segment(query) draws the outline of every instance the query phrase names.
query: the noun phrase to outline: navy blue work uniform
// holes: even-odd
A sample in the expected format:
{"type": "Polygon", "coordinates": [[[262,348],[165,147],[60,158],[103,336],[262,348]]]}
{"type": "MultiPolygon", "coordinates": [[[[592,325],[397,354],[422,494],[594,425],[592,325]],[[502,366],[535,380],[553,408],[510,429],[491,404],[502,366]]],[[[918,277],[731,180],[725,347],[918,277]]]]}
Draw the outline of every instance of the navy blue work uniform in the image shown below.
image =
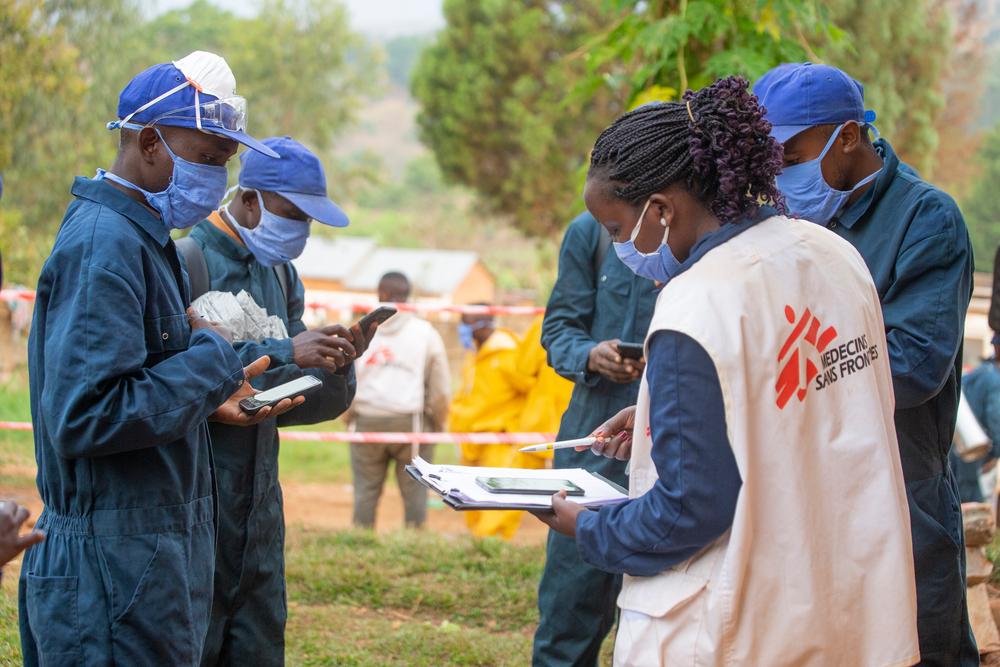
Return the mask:
{"type": "Polygon", "coordinates": [[[985,460],[1000,456],[1000,370],[995,359],[989,359],[962,378],[962,390],[972,412],[986,433],[993,442],[992,452],[984,459],[968,462],[961,460],[953,449],[949,456],[959,487],[961,502],[982,502],[984,499],[979,482],[980,471],[985,460]]]}
{"type": "Polygon", "coordinates": [[[966,227],[956,203],[946,194],[923,181],[900,161],[887,141],[879,140],[874,144],[885,165],[873,184],[858,200],[827,225],[858,249],[872,274],[883,310],[896,403],[895,421],[910,512],[916,575],[920,647],[923,665],[979,665],[979,657],[969,623],[966,602],[964,536],[957,484],[947,460],[954,432],[959,398],[964,321],[972,291],[973,255],[966,227]]]}
{"type": "MultiPolygon", "coordinates": [[[[252,382],[261,391],[308,374],[323,380],[323,388],[308,395],[305,403],[285,414],[245,429],[216,423],[209,425],[218,479],[219,512],[213,608],[203,660],[204,665],[280,665],[284,663],[284,633],[287,615],[284,569],[284,523],[282,495],[278,479],[279,426],[315,423],[336,418],[348,408],[355,392],[353,364],[336,373],[315,369],[303,370],[294,364],[291,338],[236,343],[237,352],[246,365],[265,354],[271,357],[271,368],[252,382]]],[[[237,293],[243,289],[269,314],[282,318],[290,337],[307,330],[301,320],[304,308],[304,287],[290,264],[290,296],[288,302],[275,273],[286,267],[267,268],[258,262],[247,248],[212,223],[223,224],[217,213],[191,230],[191,237],[200,246],[205,257],[211,290],[237,293]]]]}
{"type": "Polygon", "coordinates": [[[70,205],[39,281],[29,348],[30,398],[38,472],[37,485],[45,506],[37,525],[48,534],[46,540],[28,551],[23,562],[19,591],[21,640],[26,665],[198,665],[208,624],[214,564],[214,500],[207,418],[244,382],[243,364],[231,345],[213,331],[190,329],[185,312],[188,302],[187,282],[166,226],[145,207],[105,181],[77,178],[71,190],[76,200],[70,205]]]}
{"type": "MultiPolygon", "coordinates": [[[[590,350],[602,341],[612,339],[640,343],[645,339],[658,293],[650,280],[638,277],[622,263],[611,248],[598,270],[595,263],[601,230],[598,222],[587,212],[572,221],[565,233],[560,252],[558,275],[546,309],[541,340],[547,351],[549,364],[561,375],[575,382],[571,401],[561,423],[558,439],[585,437],[606,420],[637,401],[639,381],[620,385],[587,370],[590,350]]],[[[549,530],[546,562],[539,588],[540,621],[534,637],[533,664],[537,666],[596,666],[603,639],[614,625],[617,596],[621,586],[621,575],[605,573],[583,562],[574,540],[549,530]]],[[[581,467],[601,474],[618,483],[626,486],[625,463],[565,448],[555,452],[555,468],[581,467]]]]}

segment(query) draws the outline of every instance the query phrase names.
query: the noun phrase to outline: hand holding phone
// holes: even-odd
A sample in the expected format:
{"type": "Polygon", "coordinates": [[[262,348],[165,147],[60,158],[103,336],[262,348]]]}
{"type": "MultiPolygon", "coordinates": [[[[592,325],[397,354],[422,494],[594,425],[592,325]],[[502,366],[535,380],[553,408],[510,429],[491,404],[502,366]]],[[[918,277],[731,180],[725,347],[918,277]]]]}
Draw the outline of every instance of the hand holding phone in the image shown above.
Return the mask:
{"type": "Polygon", "coordinates": [[[623,359],[640,360],[644,358],[644,346],[638,343],[618,342],[617,345],[617,350],[623,359]]]}
{"type": "Polygon", "coordinates": [[[238,403],[242,411],[250,415],[256,415],[262,408],[274,406],[285,399],[294,399],[315,391],[323,385],[322,381],[312,375],[305,375],[296,379],[273,388],[243,399],[238,403]]]}
{"type": "Polygon", "coordinates": [[[397,309],[390,306],[382,306],[362,317],[356,324],[367,337],[373,324],[380,325],[397,313],[397,309]]]}

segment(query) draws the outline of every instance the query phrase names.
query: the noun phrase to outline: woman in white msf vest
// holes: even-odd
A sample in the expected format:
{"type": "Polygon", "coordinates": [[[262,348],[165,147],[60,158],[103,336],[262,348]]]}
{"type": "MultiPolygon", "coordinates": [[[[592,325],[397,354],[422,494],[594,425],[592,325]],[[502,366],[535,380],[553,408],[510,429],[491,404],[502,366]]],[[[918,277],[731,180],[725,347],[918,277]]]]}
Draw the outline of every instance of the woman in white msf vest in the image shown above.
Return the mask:
{"type": "Polygon", "coordinates": [[[600,136],[593,150],[585,195],[587,208],[611,233],[618,254],[633,271],[664,283],[646,341],[646,368],[637,403],[598,429],[595,453],[631,459],[629,501],[591,513],[556,495],[553,514],[539,516],[556,530],[575,537],[583,559],[601,569],[624,573],[615,665],[700,665],[884,667],[917,663],[916,604],[907,507],[893,421],[893,394],[878,296],[861,257],[850,245],[823,228],[783,217],[773,177],[782,169],[781,149],[769,136],[763,112],[742,78],[728,78],[684,97],[684,102],[646,105],[621,117],[600,136]]]}

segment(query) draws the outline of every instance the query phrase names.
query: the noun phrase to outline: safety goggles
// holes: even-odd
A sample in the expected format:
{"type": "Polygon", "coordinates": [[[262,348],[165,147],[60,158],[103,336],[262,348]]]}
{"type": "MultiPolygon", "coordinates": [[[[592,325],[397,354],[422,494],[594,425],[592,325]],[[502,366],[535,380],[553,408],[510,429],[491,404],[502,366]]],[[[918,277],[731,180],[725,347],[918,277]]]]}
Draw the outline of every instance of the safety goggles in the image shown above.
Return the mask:
{"type": "Polygon", "coordinates": [[[137,114],[158,103],[169,96],[192,84],[187,81],[141,106],[123,119],[108,123],[108,129],[126,128],[131,129],[140,129],[171,119],[191,120],[194,110],[195,127],[200,130],[223,129],[235,132],[245,132],[247,125],[247,102],[242,96],[234,96],[200,103],[200,91],[195,87],[195,104],[174,109],[161,114],[140,125],[128,122],[137,114]]]}

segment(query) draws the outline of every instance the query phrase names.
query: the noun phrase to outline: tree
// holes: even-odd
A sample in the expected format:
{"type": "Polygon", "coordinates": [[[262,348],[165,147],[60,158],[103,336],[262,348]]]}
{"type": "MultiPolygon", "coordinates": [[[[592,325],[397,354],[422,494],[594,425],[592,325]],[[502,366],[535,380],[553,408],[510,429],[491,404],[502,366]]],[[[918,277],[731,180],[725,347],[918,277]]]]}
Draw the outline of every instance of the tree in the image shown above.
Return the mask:
{"type": "Polygon", "coordinates": [[[499,212],[509,216],[517,227],[536,234],[552,234],[564,225],[569,214],[581,208],[577,173],[589,146],[601,128],[608,124],[620,109],[610,94],[600,91],[581,104],[565,105],[567,94],[584,74],[583,62],[565,59],[611,18],[601,8],[602,0],[555,1],[539,0],[445,0],[444,11],[447,25],[422,56],[413,74],[413,93],[423,107],[417,119],[421,138],[431,148],[447,181],[473,187],[488,213],[499,212]]]}
{"type": "Polygon", "coordinates": [[[850,43],[829,43],[824,45],[827,62],[843,69],[866,86],[866,105],[877,112],[876,128],[890,140],[903,159],[927,177],[932,176],[934,155],[938,142],[934,125],[943,103],[939,81],[949,57],[951,28],[949,11],[941,0],[828,0],[826,4],[832,21],[851,36],[850,43]]]}
{"type": "Polygon", "coordinates": [[[418,119],[422,139],[432,148],[445,177],[474,189],[490,211],[508,215],[520,229],[539,235],[555,234],[580,207],[581,168],[597,134],[628,106],[652,99],[675,99],[686,87],[700,87],[725,74],[744,73],[753,76],[784,60],[801,59],[810,51],[804,34],[824,34],[822,17],[813,0],[591,0],[580,2],[477,0],[446,0],[444,10],[447,26],[423,56],[414,75],[413,92],[424,107],[418,119]]]}
{"type": "Polygon", "coordinates": [[[981,171],[979,178],[964,202],[963,209],[973,246],[977,270],[991,271],[994,255],[1000,244],[1000,199],[996,195],[997,183],[1000,183],[1000,125],[997,125],[985,139],[978,154],[978,161],[981,171]]]}

